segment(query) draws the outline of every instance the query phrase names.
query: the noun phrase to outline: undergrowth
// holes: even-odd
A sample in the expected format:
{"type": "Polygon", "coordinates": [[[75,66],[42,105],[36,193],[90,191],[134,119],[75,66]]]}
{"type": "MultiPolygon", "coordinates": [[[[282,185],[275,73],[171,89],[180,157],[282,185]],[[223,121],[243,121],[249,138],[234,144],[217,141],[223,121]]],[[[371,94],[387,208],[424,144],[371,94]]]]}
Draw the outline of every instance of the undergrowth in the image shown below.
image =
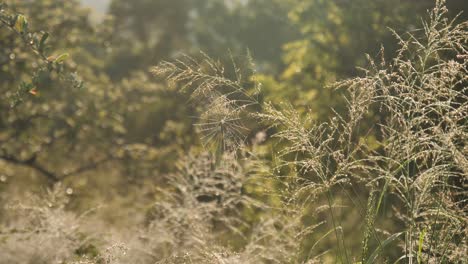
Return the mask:
{"type": "MultiPolygon", "coordinates": [[[[157,188],[156,200],[142,227],[130,227],[127,235],[109,236],[82,226],[86,215],[78,216],[66,211],[56,198],[36,199],[33,205],[15,204],[7,209],[14,210],[1,232],[1,263],[466,263],[467,247],[467,205],[466,201],[468,106],[467,100],[468,22],[457,23],[448,19],[444,1],[437,2],[422,30],[396,36],[400,42],[400,49],[392,61],[369,59],[369,67],[362,70],[362,76],[336,83],[331,88],[345,91],[347,111],[331,116],[327,122],[318,123],[311,113],[301,113],[288,103],[277,105],[259,100],[261,86],[255,79],[255,72],[249,69],[250,61],[241,66],[232,59],[232,67],[228,68],[204,54],[198,59],[187,57],[174,62],[162,62],[152,72],[191,96],[191,101],[200,112],[197,128],[208,151],[201,153],[195,150],[179,163],[177,171],[165,177],[164,185],[157,188]],[[266,154],[260,150],[266,143],[273,141],[266,154]],[[365,127],[369,120],[378,120],[373,127],[365,127]]],[[[47,196],[56,197],[67,193],[59,186],[47,196]]]]}
{"type": "MultiPolygon", "coordinates": [[[[444,1],[437,1],[436,6],[429,14],[429,20],[423,24],[422,30],[401,35],[394,33],[400,42],[400,48],[392,61],[386,62],[383,58],[377,61],[369,59],[369,67],[363,70],[363,76],[336,83],[332,87],[346,91],[347,111],[343,114],[337,113],[324,123],[317,123],[311,113],[301,114],[290,104],[277,105],[259,102],[250,97],[252,84],[242,85],[241,80],[214,68],[211,58],[163,63],[154,68],[153,72],[188,91],[208,108],[201,110],[200,126],[210,128],[204,137],[207,142],[217,135],[223,140],[223,144],[238,144],[240,131],[249,129],[239,119],[262,123],[278,142],[272,154],[278,162],[270,168],[269,179],[277,182],[278,190],[268,194],[278,196],[280,203],[271,203],[273,214],[283,214],[305,218],[312,208],[326,212],[327,216],[324,221],[314,223],[329,226],[314,231],[322,234],[300,237],[308,225],[301,223],[294,240],[301,239],[305,242],[290,253],[289,263],[305,263],[322,254],[333,256],[340,263],[397,261],[411,263],[462,263],[467,251],[466,229],[467,123],[467,22],[458,23],[447,18],[444,1]],[[361,255],[347,247],[354,238],[350,226],[346,226],[346,214],[357,213],[363,221],[361,255]],[[333,235],[335,244],[323,252],[316,250],[309,240],[333,235]],[[379,120],[373,127],[365,128],[362,123],[377,115],[379,120]],[[262,111],[253,111],[247,107],[257,103],[262,111]],[[374,144],[365,144],[370,139],[374,139],[374,144]],[[391,230],[385,230],[385,226],[391,226],[391,230]],[[368,202],[362,200],[367,195],[368,202]],[[379,223],[385,220],[387,225],[379,223]]],[[[239,148],[222,148],[235,156],[239,148]]],[[[253,149],[248,143],[240,148],[253,149]]],[[[234,62],[234,72],[239,72],[234,62]]],[[[251,153],[246,158],[256,157],[251,153]]]]}

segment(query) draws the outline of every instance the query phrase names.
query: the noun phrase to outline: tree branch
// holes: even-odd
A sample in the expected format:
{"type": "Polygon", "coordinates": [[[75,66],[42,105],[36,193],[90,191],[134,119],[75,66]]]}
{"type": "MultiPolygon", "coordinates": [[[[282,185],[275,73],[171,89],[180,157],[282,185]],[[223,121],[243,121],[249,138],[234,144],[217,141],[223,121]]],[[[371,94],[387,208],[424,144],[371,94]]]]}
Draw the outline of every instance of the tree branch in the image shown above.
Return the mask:
{"type": "Polygon", "coordinates": [[[37,171],[44,175],[50,183],[55,183],[61,180],[60,179],[56,174],[55,174],[44,167],[37,163],[36,159],[36,155],[26,160],[22,160],[15,157],[11,155],[5,154],[4,155],[0,155],[0,159],[14,164],[28,167],[37,171]]]}
{"type": "Polygon", "coordinates": [[[36,171],[45,176],[50,184],[53,184],[63,180],[71,176],[78,175],[85,172],[98,168],[99,166],[112,160],[115,159],[111,156],[106,157],[94,162],[92,162],[84,166],[80,167],[68,172],[62,174],[58,174],[54,173],[38,163],[35,155],[28,159],[22,160],[24,159],[19,159],[11,155],[5,154],[0,155],[0,159],[10,163],[30,168],[36,171]]]}

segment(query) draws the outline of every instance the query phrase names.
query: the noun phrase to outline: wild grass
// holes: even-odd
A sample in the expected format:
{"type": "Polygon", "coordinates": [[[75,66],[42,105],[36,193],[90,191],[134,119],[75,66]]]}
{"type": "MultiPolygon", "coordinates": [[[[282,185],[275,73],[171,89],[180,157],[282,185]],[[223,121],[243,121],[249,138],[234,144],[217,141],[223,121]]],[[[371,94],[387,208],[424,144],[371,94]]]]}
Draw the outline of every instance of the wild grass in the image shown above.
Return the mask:
{"type": "MultiPolygon", "coordinates": [[[[0,263],[352,263],[466,263],[467,243],[467,204],[466,200],[468,109],[467,97],[468,23],[448,19],[444,1],[438,1],[421,30],[396,36],[400,42],[400,48],[392,61],[369,59],[369,67],[362,70],[362,76],[336,83],[332,87],[345,91],[346,112],[336,113],[323,123],[317,122],[312,113],[301,113],[288,103],[277,105],[259,100],[260,84],[255,81],[255,73],[247,67],[250,61],[241,66],[232,59],[232,67],[228,68],[204,54],[198,59],[186,57],[174,62],[164,62],[153,69],[153,73],[165,79],[190,97],[199,112],[199,120],[196,125],[207,152],[194,151],[178,163],[178,170],[165,177],[164,186],[158,186],[154,204],[142,226],[130,227],[127,233],[112,238],[97,232],[91,237],[82,228],[83,218],[66,211],[63,206],[55,205],[56,198],[40,199],[35,206],[15,205],[16,210],[27,212],[25,216],[11,215],[12,220],[2,230],[0,263]],[[265,132],[255,140],[251,123],[260,124],[265,132]],[[270,147],[266,156],[259,153],[260,143],[270,147]]],[[[63,196],[66,191],[58,189],[49,193],[50,197],[63,196]]]]}
{"type": "MultiPolygon", "coordinates": [[[[336,113],[328,122],[316,123],[310,113],[301,114],[288,104],[278,106],[267,103],[261,105],[263,111],[253,112],[242,106],[230,108],[226,105],[238,105],[238,99],[230,97],[235,93],[225,92],[224,87],[231,87],[236,94],[246,94],[248,89],[220,74],[202,80],[190,72],[206,72],[202,65],[211,63],[209,58],[189,67],[181,61],[179,65],[164,63],[154,69],[154,73],[161,76],[169,73],[168,81],[180,83],[184,87],[195,87],[191,93],[209,106],[208,110],[201,112],[201,125],[211,125],[204,117],[212,115],[211,110],[217,113],[217,120],[238,120],[241,112],[246,118],[258,120],[275,132],[270,135],[282,142],[276,153],[281,162],[277,167],[271,168],[272,173],[283,184],[288,186],[288,191],[281,193],[283,205],[300,214],[325,201],[324,209],[329,213],[326,221],[335,237],[335,246],[331,250],[335,260],[341,263],[350,263],[360,259],[363,264],[390,260],[411,263],[458,263],[466,254],[466,227],[467,125],[467,21],[456,24],[456,19],[448,20],[444,1],[437,1],[434,9],[429,12],[428,22],[424,22],[422,30],[396,36],[400,42],[400,48],[392,61],[375,61],[369,58],[369,67],[363,70],[364,76],[343,81],[333,85],[338,89],[346,89],[347,111],[343,114],[336,113]],[[344,226],[343,214],[353,210],[358,212],[364,222],[362,251],[361,257],[347,248],[353,238],[346,235],[350,227],[344,226]],[[390,230],[384,230],[385,225],[378,225],[388,211],[394,216],[386,221],[392,222],[390,230]],[[375,117],[380,121],[365,131],[360,131],[375,117]],[[363,143],[370,138],[378,138],[373,147],[363,143]],[[367,204],[361,200],[366,193],[369,197],[367,204]],[[344,205],[337,205],[343,198],[347,200],[344,205]],[[222,107],[228,112],[219,111],[222,107]]],[[[221,133],[222,138],[237,134],[237,126],[225,128],[232,133],[221,133]]],[[[311,258],[302,256],[289,262],[307,262],[311,258]]],[[[330,231],[323,231],[327,237],[330,231]]],[[[226,131],[221,128],[216,131],[226,131]]]]}

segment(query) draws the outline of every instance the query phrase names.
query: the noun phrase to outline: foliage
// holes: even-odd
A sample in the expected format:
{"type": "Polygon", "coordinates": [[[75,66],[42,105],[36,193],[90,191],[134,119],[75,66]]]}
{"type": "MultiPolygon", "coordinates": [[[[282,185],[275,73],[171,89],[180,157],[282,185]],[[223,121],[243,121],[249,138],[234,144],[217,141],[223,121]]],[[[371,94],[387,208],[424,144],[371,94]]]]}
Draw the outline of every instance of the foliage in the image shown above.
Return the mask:
{"type": "MultiPolygon", "coordinates": [[[[10,28],[18,37],[40,60],[40,62],[35,64],[36,69],[32,75],[32,80],[29,82],[21,82],[17,90],[12,97],[11,101],[11,105],[14,106],[21,102],[24,96],[28,93],[35,95],[39,92],[37,86],[43,86],[42,81],[49,78],[49,77],[53,72],[69,82],[73,88],[82,88],[84,85],[76,73],[64,73],[64,69],[63,62],[69,57],[69,53],[63,53],[55,56],[53,55],[48,56],[48,50],[47,41],[50,33],[45,32],[31,32],[28,20],[24,15],[8,12],[8,6],[4,3],[0,1],[0,21],[2,25],[10,28]]],[[[15,60],[16,55],[12,49],[12,52],[6,59],[7,63],[8,59],[15,60]]]]}
{"type": "Polygon", "coordinates": [[[422,29],[415,30],[418,16],[433,1],[337,1],[269,0],[247,1],[199,0],[155,1],[112,1],[107,15],[95,23],[77,1],[51,0],[7,0],[0,7],[0,213],[0,263],[386,263],[462,263],[466,252],[467,98],[467,21],[463,14],[451,21],[446,5],[455,14],[467,6],[459,0],[439,1],[423,22],[422,29]],[[372,59],[364,53],[378,54],[379,59],[372,59]],[[24,100],[11,108],[12,99],[24,100]]]}

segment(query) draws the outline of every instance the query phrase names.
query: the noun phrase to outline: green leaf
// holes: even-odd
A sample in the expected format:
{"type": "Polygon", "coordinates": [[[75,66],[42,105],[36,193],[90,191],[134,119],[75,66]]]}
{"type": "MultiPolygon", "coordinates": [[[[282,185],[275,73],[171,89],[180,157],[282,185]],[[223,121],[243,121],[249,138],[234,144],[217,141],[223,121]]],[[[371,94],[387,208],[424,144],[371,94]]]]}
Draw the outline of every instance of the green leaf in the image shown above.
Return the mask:
{"type": "Polygon", "coordinates": [[[67,53],[63,53],[65,54],[62,54],[55,59],[54,62],[56,63],[60,63],[66,60],[67,58],[68,60],[69,54],[67,53]]]}
{"type": "Polygon", "coordinates": [[[424,228],[420,234],[419,238],[418,249],[418,254],[417,258],[419,264],[420,263],[422,262],[422,250],[424,242],[424,240],[426,233],[426,228],[424,228]]]}
{"type": "Polygon", "coordinates": [[[380,253],[381,253],[386,246],[395,240],[405,232],[400,232],[394,234],[389,237],[384,241],[383,241],[379,247],[377,247],[369,258],[366,263],[368,264],[377,263],[375,262],[380,253]]]}
{"type": "Polygon", "coordinates": [[[22,15],[18,15],[14,26],[17,31],[21,33],[23,33],[27,26],[27,19],[22,15]]]}
{"type": "Polygon", "coordinates": [[[49,35],[49,33],[45,32],[42,36],[40,41],[39,44],[39,50],[41,53],[44,49],[46,40],[48,39],[49,35]]]}

